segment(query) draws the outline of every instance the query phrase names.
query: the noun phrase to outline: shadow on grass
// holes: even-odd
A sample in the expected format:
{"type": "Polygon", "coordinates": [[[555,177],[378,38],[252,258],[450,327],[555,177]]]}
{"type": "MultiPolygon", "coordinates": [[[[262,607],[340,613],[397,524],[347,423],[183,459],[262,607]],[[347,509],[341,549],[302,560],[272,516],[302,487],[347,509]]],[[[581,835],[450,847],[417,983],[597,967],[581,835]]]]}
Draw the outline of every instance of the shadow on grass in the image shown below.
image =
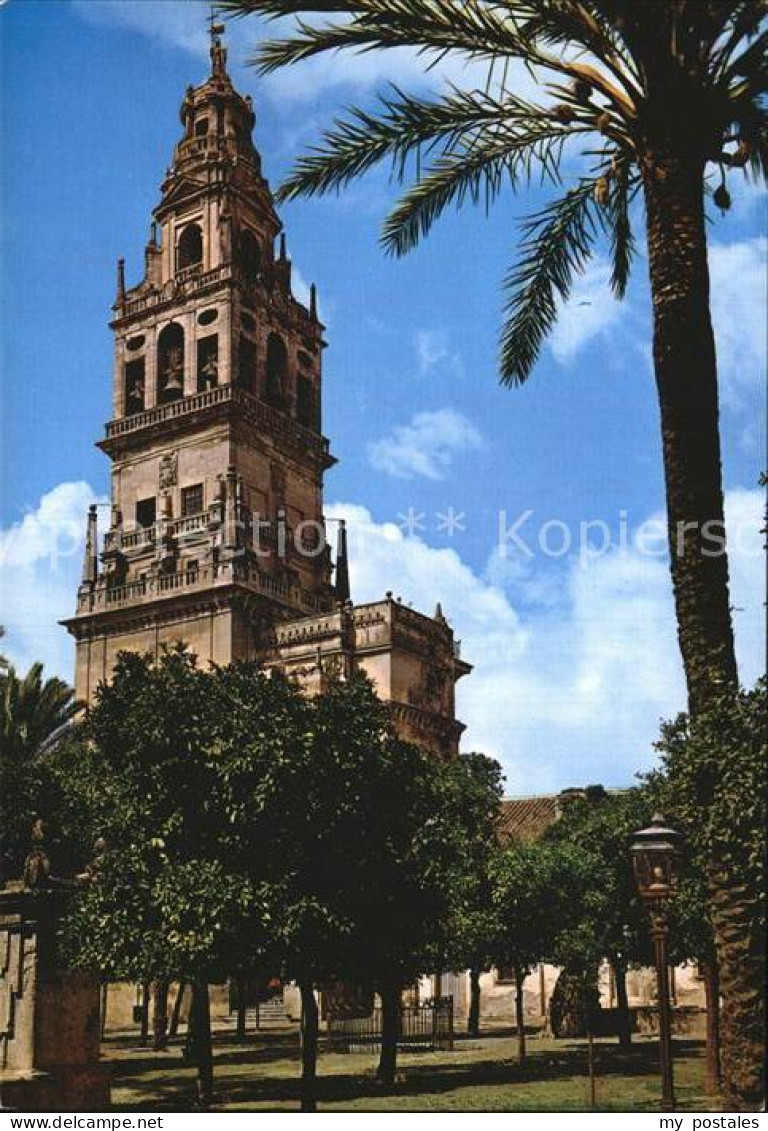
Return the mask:
{"type": "MultiPolygon", "coordinates": [[[[534,1041],[528,1058],[522,1065],[516,1062],[514,1042],[502,1031],[476,1041],[476,1050],[466,1041],[459,1042],[455,1053],[420,1054],[417,1063],[406,1052],[398,1059],[406,1080],[388,1093],[373,1078],[373,1056],[368,1067],[361,1070],[359,1057],[351,1057],[347,1072],[344,1054],[327,1053],[322,1044],[317,1094],[320,1106],[370,1102],[377,1105],[407,1106],[419,1098],[439,1097],[466,1090],[475,1096],[470,1106],[478,1107],[484,1090],[519,1086],[522,1096],[527,1085],[536,1091],[535,1110],[586,1110],[577,1094],[566,1108],[562,1102],[547,1107],[547,1091],[541,1085],[573,1082],[576,1092],[584,1085],[587,1075],[586,1044],[570,1042],[537,1048],[534,1041]],[[503,1040],[509,1043],[509,1056],[505,1056],[499,1046],[503,1040]]],[[[217,1101],[221,1105],[244,1107],[252,1105],[273,1109],[299,1105],[299,1053],[297,1033],[287,1031],[255,1036],[249,1043],[233,1046],[230,1040],[215,1052],[217,1101]]],[[[113,1088],[130,1090],[139,1102],[131,1105],[134,1110],[193,1110],[195,1070],[176,1046],[167,1052],[113,1059],[113,1088]]],[[[605,1042],[595,1042],[597,1080],[656,1078],[658,1074],[658,1050],[655,1042],[641,1041],[627,1049],[605,1042]]],[[[690,1040],[675,1041],[676,1058],[700,1059],[703,1052],[700,1042],[690,1040]]],[[[114,1042],[111,1052],[120,1056],[119,1042],[114,1042]]]]}

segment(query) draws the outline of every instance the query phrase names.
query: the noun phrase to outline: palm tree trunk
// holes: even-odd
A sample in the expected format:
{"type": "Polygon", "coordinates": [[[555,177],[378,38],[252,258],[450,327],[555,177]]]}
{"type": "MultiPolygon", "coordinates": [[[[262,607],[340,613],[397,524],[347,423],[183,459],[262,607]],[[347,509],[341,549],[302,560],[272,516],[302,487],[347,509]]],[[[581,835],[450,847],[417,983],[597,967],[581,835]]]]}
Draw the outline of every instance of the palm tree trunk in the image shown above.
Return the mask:
{"type": "Polygon", "coordinates": [[[704,983],[706,1012],[705,1090],[710,1095],[719,1093],[721,1084],[719,1025],[720,1027],[719,976],[716,962],[711,959],[701,964],[704,983]]]}
{"type": "Polygon", "coordinates": [[[315,1112],[317,1107],[316,1086],[316,1074],[318,1047],[318,1010],[312,980],[299,982],[301,997],[301,1053],[302,1067],[300,1108],[302,1112],[315,1112]]]}
{"type": "Polygon", "coordinates": [[[384,1087],[391,1088],[395,1083],[397,1060],[397,1048],[400,1037],[401,1025],[401,988],[398,982],[388,979],[381,982],[380,991],[382,1014],[382,1025],[381,1048],[377,1077],[384,1087]]]}
{"type": "MultiPolygon", "coordinates": [[[[728,590],[728,565],[725,550],[715,348],[711,322],[703,194],[704,159],[667,140],[646,153],[644,180],[654,321],[654,361],[661,416],[671,562],[679,641],[684,663],[691,716],[701,713],[714,696],[738,685],[728,590]]],[[[754,930],[756,899],[744,889],[737,871],[723,868],[710,876],[712,919],[716,941],[722,999],[721,1034],[724,1089],[733,1110],[752,1110],[762,1094],[764,1017],[759,941],[754,930]]],[[[710,799],[702,796],[698,800],[704,807],[710,799]]]]}
{"type": "Polygon", "coordinates": [[[518,1063],[523,1064],[526,1058],[526,1042],[524,1008],[524,996],[523,989],[525,977],[525,971],[515,968],[515,1003],[516,1025],[518,1044],[518,1063]]]}
{"type": "Polygon", "coordinates": [[[193,1022],[192,1026],[193,1054],[198,1073],[198,1099],[201,1107],[209,1107],[213,1098],[213,1064],[210,1013],[209,987],[206,981],[200,980],[193,983],[192,996],[192,1007],[193,1022]]]}
{"type": "Polygon", "coordinates": [[[479,1036],[480,1022],[480,1007],[481,997],[480,976],[481,972],[479,968],[473,967],[469,971],[470,987],[470,1003],[467,1024],[467,1031],[468,1035],[475,1037],[479,1036]]]}
{"type": "Polygon", "coordinates": [[[623,963],[616,961],[612,964],[615,983],[617,1008],[619,1021],[619,1045],[623,1048],[631,1048],[631,1018],[628,999],[626,976],[626,968],[623,963]]]}
{"type": "Polygon", "coordinates": [[[710,869],[709,880],[713,927],[717,951],[721,997],[720,1026],[721,1060],[723,1087],[729,1111],[759,1111],[764,1098],[764,1068],[765,1010],[764,991],[765,941],[761,921],[761,899],[755,892],[747,889],[729,868],[710,869]]]}
{"type": "Polygon", "coordinates": [[[644,179],[654,331],[653,354],[661,421],[671,565],[679,642],[684,664],[691,715],[701,712],[714,695],[738,683],[728,591],[728,564],[725,548],[716,358],[710,311],[710,291],[703,196],[704,160],[666,142],[648,150],[644,167],[644,179]]]}

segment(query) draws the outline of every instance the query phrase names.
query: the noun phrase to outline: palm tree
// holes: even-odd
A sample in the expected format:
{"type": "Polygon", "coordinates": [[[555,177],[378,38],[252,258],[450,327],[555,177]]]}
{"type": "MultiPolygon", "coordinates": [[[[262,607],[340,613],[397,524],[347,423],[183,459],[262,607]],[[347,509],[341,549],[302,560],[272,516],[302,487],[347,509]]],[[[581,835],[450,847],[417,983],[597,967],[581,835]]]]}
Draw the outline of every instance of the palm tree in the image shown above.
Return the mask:
{"type": "Polygon", "coordinates": [[[39,662],[33,664],[24,678],[20,678],[11,665],[0,677],[0,753],[4,761],[20,764],[32,758],[53,734],[72,719],[78,710],[78,705],[74,700],[74,691],[63,681],[55,677],[43,681],[43,665],[39,662]]]}
{"type": "MultiPolygon", "coordinates": [[[[283,200],[338,190],[383,159],[391,159],[396,179],[411,182],[385,223],[382,239],[386,251],[399,256],[411,250],[450,204],[494,199],[503,191],[525,187],[535,173],[558,185],[562,151],[580,145],[585,167],[576,185],[531,217],[524,227],[518,260],[507,278],[506,316],[501,337],[501,381],[512,386],[526,382],[574,280],[602,239],[610,246],[613,293],[623,297],[635,252],[631,203],[639,195],[644,201],[653,316],[653,356],[661,420],[671,567],[679,638],[692,716],[700,713],[715,695],[737,684],[725,545],[715,346],[711,320],[705,213],[708,165],[720,169],[713,202],[725,212],[731,203],[725,180],[731,170],[742,169],[764,179],[768,170],[768,129],[765,0],[289,0],[219,0],[222,14],[299,18],[285,37],[262,43],[256,60],[265,72],[329,51],[407,48],[423,53],[426,66],[448,51],[489,65],[487,90],[449,88],[444,94],[417,98],[392,87],[373,112],[354,108],[324,134],[322,144],[300,159],[277,196],[283,200]],[[513,67],[524,65],[538,81],[539,97],[531,101],[515,94],[508,79],[513,67]]],[[[736,889],[715,914],[723,970],[738,970],[737,951],[748,946],[736,889]]],[[[739,1040],[727,1006],[739,987],[723,980],[723,1049],[739,1040]]],[[[740,1093],[735,1070],[728,1081],[734,1102],[749,1105],[756,1097],[740,1093]]]]}

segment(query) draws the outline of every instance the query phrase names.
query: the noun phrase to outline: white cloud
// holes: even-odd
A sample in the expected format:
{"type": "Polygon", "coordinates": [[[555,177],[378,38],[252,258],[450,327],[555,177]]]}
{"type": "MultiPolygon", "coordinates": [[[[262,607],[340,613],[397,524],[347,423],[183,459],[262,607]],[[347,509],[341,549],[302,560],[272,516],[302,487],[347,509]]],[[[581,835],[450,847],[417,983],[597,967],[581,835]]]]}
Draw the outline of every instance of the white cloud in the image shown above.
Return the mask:
{"type": "MultiPolygon", "coordinates": [[[[719,381],[723,406],[734,413],[749,414],[748,437],[750,448],[758,448],[755,419],[762,419],[764,413],[755,413],[756,397],[764,398],[764,381],[768,362],[765,327],[765,298],[768,288],[766,240],[761,237],[726,242],[709,241],[712,316],[717,348],[719,381]]],[[[619,302],[613,297],[610,287],[610,267],[605,257],[597,256],[577,279],[569,301],[562,305],[548,344],[556,360],[563,365],[570,365],[587,346],[601,345],[605,363],[613,367],[627,364],[627,358],[642,359],[651,367],[652,361],[649,345],[651,332],[650,316],[646,304],[647,286],[644,282],[642,291],[634,290],[626,300],[619,302]]]]}
{"type": "MultiPolygon", "coordinates": [[[[615,548],[583,565],[571,558],[556,562],[539,557],[521,569],[474,574],[452,549],[434,549],[416,537],[406,537],[395,524],[377,524],[364,507],[336,504],[327,507],[329,515],[347,518],[351,541],[352,590],[355,601],[379,600],[388,588],[427,613],[439,599],[462,642],[462,653],[476,669],[458,684],[458,715],[468,726],[462,748],[484,750],[504,763],[510,793],[528,793],[593,782],[617,785],[630,783],[635,773],[652,765],[660,721],[686,707],[667,560],[641,554],[631,538],[623,551],[615,548]]],[[[760,529],[762,500],[758,491],[738,490],[727,494],[726,509],[731,537],[731,592],[742,681],[752,684],[762,670],[763,576],[760,529]]]]}
{"type": "Polygon", "coordinates": [[[461,355],[450,347],[447,334],[443,331],[427,329],[416,330],[413,338],[419,376],[426,376],[437,369],[447,370],[451,375],[460,377],[464,375],[464,367],[461,355]]]}
{"type": "Polygon", "coordinates": [[[408,424],[395,427],[388,437],[369,443],[368,454],[373,469],[398,478],[411,478],[419,476],[435,481],[444,479],[457,454],[479,449],[482,445],[482,439],[477,429],[464,415],[450,407],[438,410],[416,413],[408,424]]]}
{"type": "Polygon", "coordinates": [[[765,303],[768,284],[766,261],[768,245],[763,237],[739,241],[710,243],[709,252],[712,314],[715,332],[723,402],[731,410],[755,413],[755,398],[763,392],[768,358],[766,354],[766,322],[765,303]]]}
{"type": "Polygon", "coordinates": [[[0,606],[6,631],[2,651],[23,672],[36,660],[42,660],[47,672],[72,680],[74,660],[74,643],[57,621],[74,613],[81,568],[87,510],[96,497],[86,482],[64,482],[43,495],[37,507],[7,529],[0,531],[0,606]]]}
{"type": "Polygon", "coordinates": [[[626,324],[626,310],[612,295],[610,287],[610,265],[604,257],[596,257],[587,266],[582,275],[578,276],[568,302],[561,305],[557,321],[549,339],[549,346],[557,361],[563,364],[569,364],[583,348],[594,340],[608,337],[622,319],[626,324]]]}
{"type": "MultiPolygon", "coordinates": [[[[485,88],[489,80],[489,64],[469,61],[458,53],[424,56],[409,47],[383,51],[327,53],[260,78],[259,87],[275,104],[316,102],[320,90],[325,94],[334,87],[355,94],[394,85],[414,89],[438,89],[451,82],[472,89],[485,88]]],[[[74,11],[89,23],[138,33],[153,41],[203,58],[207,57],[210,43],[207,28],[210,5],[204,0],[71,0],[74,11]]],[[[225,41],[229,47],[230,72],[235,75],[254,55],[261,40],[283,36],[291,26],[288,20],[269,21],[253,18],[226,21],[225,41]]],[[[513,63],[507,73],[506,84],[520,96],[530,97],[539,90],[526,69],[513,63]]],[[[255,71],[249,67],[246,74],[255,79],[255,71]]]]}
{"type": "Polygon", "coordinates": [[[186,0],[182,3],[165,0],[72,0],[73,9],[87,22],[101,26],[111,26],[139,33],[152,40],[203,57],[207,56],[210,45],[206,20],[210,12],[210,5],[203,0],[186,0]]]}

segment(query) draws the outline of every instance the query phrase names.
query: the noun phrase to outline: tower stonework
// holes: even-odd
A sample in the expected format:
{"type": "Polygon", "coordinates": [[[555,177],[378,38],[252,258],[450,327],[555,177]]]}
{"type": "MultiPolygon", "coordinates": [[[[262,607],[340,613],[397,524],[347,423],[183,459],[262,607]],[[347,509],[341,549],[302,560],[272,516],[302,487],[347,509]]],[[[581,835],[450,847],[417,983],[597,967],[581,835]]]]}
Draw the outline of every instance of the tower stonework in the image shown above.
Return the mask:
{"type": "Polygon", "coordinates": [[[284,236],[252,137],[254,118],[251,100],[235,91],[226,69],[226,49],[214,31],[210,75],[201,86],[188,88],[180,110],[183,132],[162,185],[145,252],[145,276],[137,286],[126,288],[123,260],[119,260],[114,317],[113,415],[99,446],[111,460],[111,516],[99,553],[96,507],[89,513],[84,566],[75,616],[64,622],[76,641],[76,695],[86,703],[110,675],[120,650],[158,652],[162,646],[184,641],[203,663],[250,659],[284,670],[311,693],[321,690],[328,678],[363,668],[391,707],[400,733],[446,756],[456,752],[462,727],[455,719],[454,684],[468,670],[443,614],[428,618],[392,599],[355,607],[349,599],[345,533],[342,528],[335,583],[323,512],[323,477],[335,461],[321,430],[323,329],[313,287],[308,308],[294,298],[284,236]]]}

